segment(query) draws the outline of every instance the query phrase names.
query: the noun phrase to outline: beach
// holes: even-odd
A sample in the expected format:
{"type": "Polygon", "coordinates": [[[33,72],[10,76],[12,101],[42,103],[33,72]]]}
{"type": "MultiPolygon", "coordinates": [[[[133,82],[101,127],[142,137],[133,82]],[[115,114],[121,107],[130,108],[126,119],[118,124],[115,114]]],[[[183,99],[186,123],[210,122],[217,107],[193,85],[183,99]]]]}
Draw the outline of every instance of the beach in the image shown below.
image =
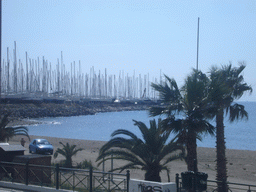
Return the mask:
{"type": "MultiPolygon", "coordinates": [[[[256,152],[247,150],[235,150],[227,149],[226,151],[228,174],[228,181],[231,182],[247,184],[255,185],[256,181],[256,152]]],[[[107,142],[103,141],[85,140],[70,139],[50,137],[40,137],[46,139],[53,145],[55,150],[62,147],[59,142],[66,144],[67,142],[71,145],[77,145],[78,148],[83,148],[84,150],[80,152],[75,156],[73,158],[73,164],[74,166],[78,163],[84,160],[91,161],[93,166],[97,167],[97,162],[95,162],[98,155],[99,149],[107,142]]],[[[199,172],[203,172],[208,174],[208,180],[215,180],[216,174],[215,167],[216,151],[214,148],[210,148],[198,147],[198,166],[199,172]]],[[[177,160],[168,164],[171,170],[170,175],[171,181],[175,182],[175,176],[177,172],[180,176],[180,173],[186,171],[187,167],[184,161],[177,160]]],[[[140,170],[131,170],[131,179],[144,179],[144,172],[140,170]]],[[[20,144],[21,136],[16,136],[9,140],[9,144],[20,144]]],[[[61,160],[64,160],[64,156],[60,155],[55,159],[54,159],[52,155],[52,163],[57,163],[61,160]]],[[[114,160],[114,168],[119,166],[125,163],[124,161],[120,161],[114,160]]],[[[161,175],[162,182],[167,182],[167,176],[164,170],[161,175]]],[[[25,146],[26,149],[25,154],[29,154],[28,147],[30,142],[29,142],[28,138],[25,138],[26,141],[25,146]]],[[[110,170],[111,166],[111,161],[105,163],[105,171],[110,170]]],[[[30,136],[31,141],[39,136],[30,136]]],[[[98,168],[99,171],[102,171],[102,164],[98,168]]]]}

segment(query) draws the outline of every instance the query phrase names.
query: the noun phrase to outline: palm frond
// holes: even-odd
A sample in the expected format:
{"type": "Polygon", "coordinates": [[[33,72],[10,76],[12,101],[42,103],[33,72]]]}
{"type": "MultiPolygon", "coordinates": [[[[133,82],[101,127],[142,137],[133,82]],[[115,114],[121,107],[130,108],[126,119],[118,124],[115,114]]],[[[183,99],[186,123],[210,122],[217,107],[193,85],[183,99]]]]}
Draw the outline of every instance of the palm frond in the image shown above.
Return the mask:
{"type": "Polygon", "coordinates": [[[158,116],[159,115],[163,115],[166,108],[164,107],[150,107],[148,113],[149,111],[149,116],[152,117],[158,116]]]}
{"type": "Polygon", "coordinates": [[[229,106],[229,114],[230,114],[229,118],[230,122],[232,122],[236,120],[240,120],[245,118],[246,120],[248,119],[248,115],[247,111],[246,111],[244,106],[240,104],[235,103],[235,104],[229,106]]]}
{"type": "Polygon", "coordinates": [[[99,154],[103,153],[108,150],[115,147],[122,148],[130,150],[140,143],[141,143],[141,140],[139,139],[136,140],[132,139],[128,139],[120,137],[115,137],[117,138],[114,138],[109,141],[104,145],[101,148],[99,154]]]}
{"type": "Polygon", "coordinates": [[[132,163],[129,163],[127,164],[114,169],[110,170],[111,172],[118,171],[121,173],[123,171],[129,169],[141,169],[141,167],[137,165],[132,163]]]}
{"type": "Polygon", "coordinates": [[[99,155],[96,161],[99,161],[99,163],[98,165],[105,161],[109,160],[110,159],[121,159],[127,161],[129,161],[135,163],[139,165],[143,165],[142,160],[140,157],[131,152],[122,150],[123,149],[114,149],[109,151],[108,151],[99,155]]]}
{"type": "Polygon", "coordinates": [[[184,160],[186,157],[184,153],[179,153],[177,154],[171,155],[167,158],[163,164],[164,165],[166,165],[171,162],[177,160],[184,160]]]}
{"type": "Polygon", "coordinates": [[[14,136],[19,135],[27,136],[30,141],[29,133],[28,135],[28,130],[27,128],[23,126],[13,127],[7,127],[7,126],[9,122],[8,118],[9,114],[9,113],[5,114],[4,114],[2,118],[0,120],[0,141],[6,141],[4,140],[10,141],[8,140],[14,136]]]}
{"type": "Polygon", "coordinates": [[[115,131],[111,134],[111,137],[113,137],[120,134],[126,135],[134,139],[137,139],[137,136],[131,132],[127,130],[123,129],[119,129],[115,131]]]}

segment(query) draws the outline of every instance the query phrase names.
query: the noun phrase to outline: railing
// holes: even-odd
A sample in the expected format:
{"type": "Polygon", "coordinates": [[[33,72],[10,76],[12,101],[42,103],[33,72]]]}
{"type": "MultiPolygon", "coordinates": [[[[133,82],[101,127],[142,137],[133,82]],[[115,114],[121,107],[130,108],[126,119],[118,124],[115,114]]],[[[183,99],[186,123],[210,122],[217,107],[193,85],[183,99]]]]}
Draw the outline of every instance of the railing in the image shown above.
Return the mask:
{"type": "MultiPolygon", "coordinates": [[[[111,192],[129,192],[129,187],[130,175],[129,171],[125,174],[95,171],[91,168],[90,170],[78,169],[72,169],[59,167],[58,163],[56,166],[46,166],[30,164],[5,162],[0,162],[0,180],[3,181],[22,183],[26,185],[34,185],[51,187],[57,189],[66,189],[75,191],[96,192],[104,191],[111,192]]],[[[227,182],[228,187],[230,192],[256,192],[256,185],[244,184],[239,183],[227,182]]],[[[206,185],[207,191],[212,192],[217,192],[217,184],[224,181],[205,180],[207,181],[199,181],[202,185],[206,185]]],[[[177,192],[182,192],[186,191],[181,177],[179,177],[179,174],[176,174],[176,180],[177,192]]],[[[191,189],[194,191],[203,191],[204,186],[199,188],[198,187],[198,181],[196,178],[192,178],[191,185],[191,189]]]]}
{"type": "MultiPolygon", "coordinates": [[[[227,186],[228,184],[228,191],[231,192],[256,192],[256,185],[245,184],[230,182],[226,182],[227,186]]],[[[224,183],[225,185],[225,182],[223,181],[208,180],[205,182],[207,190],[201,190],[196,186],[196,182],[197,184],[196,178],[192,178],[191,185],[191,190],[194,192],[199,191],[218,192],[217,185],[219,183],[224,183]]],[[[176,180],[177,192],[185,192],[184,185],[182,182],[182,178],[178,176],[180,175],[178,174],[176,174],[176,180]]],[[[204,183],[204,181],[200,182],[203,183],[204,183]]]]}
{"type": "Polygon", "coordinates": [[[59,189],[67,189],[75,191],[84,191],[88,192],[97,191],[107,191],[109,192],[114,191],[114,192],[123,191],[121,192],[129,191],[129,186],[130,174],[128,170],[126,174],[121,174],[115,173],[94,171],[92,168],[90,170],[76,169],[71,169],[59,167],[59,165],[53,166],[46,166],[20,163],[0,162],[0,180],[13,182],[22,183],[26,185],[34,185],[45,186],[54,188],[59,189]]]}

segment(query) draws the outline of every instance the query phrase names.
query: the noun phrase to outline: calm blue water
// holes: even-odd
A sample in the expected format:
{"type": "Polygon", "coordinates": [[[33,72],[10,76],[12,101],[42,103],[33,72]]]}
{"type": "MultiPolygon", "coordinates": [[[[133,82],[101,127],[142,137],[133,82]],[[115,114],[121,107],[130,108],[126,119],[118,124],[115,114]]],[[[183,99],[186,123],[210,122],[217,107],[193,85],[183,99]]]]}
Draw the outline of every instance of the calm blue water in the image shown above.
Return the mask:
{"type": "MultiPolygon", "coordinates": [[[[111,137],[112,132],[118,129],[127,129],[133,132],[138,135],[140,135],[140,132],[136,125],[135,127],[132,119],[143,122],[149,127],[149,120],[153,118],[148,117],[147,111],[127,111],[123,112],[119,112],[99,113],[95,115],[83,116],[66,117],[50,118],[41,118],[36,120],[42,121],[46,124],[28,126],[30,135],[45,136],[64,138],[80,139],[87,140],[95,140],[108,141],[111,137]]],[[[255,140],[256,132],[256,102],[241,102],[249,114],[249,120],[230,123],[227,120],[225,123],[225,127],[226,144],[227,148],[232,149],[256,150],[256,144],[255,140]]],[[[210,136],[205,136],[202,142],[198,142],[198,147],[215,147],[215,138],[210,136]]],[[[215,125],[214,121],[212,125],[215,125]]]]}

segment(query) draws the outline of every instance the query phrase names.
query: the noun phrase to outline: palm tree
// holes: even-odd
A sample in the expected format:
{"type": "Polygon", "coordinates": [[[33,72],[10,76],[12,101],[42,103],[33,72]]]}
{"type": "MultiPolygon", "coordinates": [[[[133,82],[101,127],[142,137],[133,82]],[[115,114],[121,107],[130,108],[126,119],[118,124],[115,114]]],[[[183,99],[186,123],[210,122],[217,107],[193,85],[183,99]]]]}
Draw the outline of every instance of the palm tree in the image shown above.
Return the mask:
{"type": "Polygon", "coordinates": [[[242,64],[237,68],[232,68],[231,63],[221,68],[213,67],[210,72],[209,100],[213,108],[209,111],[212,116],[216,118],[216,139],[217,161],[217,172],[216,179],[219,181],[225,181],[222,183],[218,183],[218,191],[228,192],[228,186],[225,184],[227,180],[227,169],[226,164],[227,162],[225,152],[226,148],[225,144],[224,123],[224,114],[226,113],[229,117],[230,122],[244,118],[248,118],[248,115],[244,108],[244,106],[240,104],[234,103],[234,100],[241,98],[244,93],[248,91],[252,93],[252,88],[244,82],[244,78],[241,74],[246,65],[242,64]]]}
{"type": "Polygon", "coordinates": [[[150,120],[150,129],[142,122],[133,120],[140,130],[143,139],[141,139],[131,132],[127,130],[123,129],[119,129],[115,131],[111,135],[113,138],[109,141],[101,148],[98,156],[97,161],[100,161],[98,165],[111,158],[115,159],[119,159],[123,160],[128,161],[126,164],[110,171],[120,170],[120,172],[126,169],[140,169],[145,171],[145,180],[152,181],[160,182],[161,180],[160,173],[163,169],[167,171],[168,181],[169,179],[169,174],[170,170],[167,166],[168,163],[174,160],[183,158],[183,153],[176,151],[182,151],[182,146],[177,143],[174,139],[168,142],[169,133],[163,133],[163,125],[161,119],[159,119],[157,124],[155,120],[150,120]],[[119,135],[123,135],[126,137],[114,137],[119,135]],[[174,152],[177,152],[171,156],[170,154],[174,152]]]}
{"type": "Polygon", "coordinates": [[[72,168],[72,157],[76,155],[78,152],[84,150],[81,148],[76,149],[76,145],[72,145],[70,146],[69,142],[68,144],[67,142],[65,146],[62,142],[58,142],[64,147],[62,149],[58,148],[57,149],[55,153],[54,154],[54,158],[57,158],[58,154],[64,155],[63,156],[67,159],[64,162],[64,167],[71,168],[72,168]]]}
{"type": "Polygon", "coordinates": [[[9,139],[17,135],[22,135],[28,137],[30,141],[30,138],[28,134],[28,130],[27,128],[23,126],[12,127],[10,126],[9,128],[8,123],[10,122],[8,118],[9,114],[4,114],[0,121],[0,142],[5,142],[7,140],[8,143],[9,139]]]}
{"type": "Polygon", "coordinates": [[[203,134],[207,133],[213,135],[214,135],[214,128],[206,119],[204,112],[208,107],[206,100],[207,96],[207,91],[208,79],[206,75],[196,70],[193,70],[192,74],[187,77],[185,81],[185,85],[180,89],[179,89],[175,80],[170,78],[165,75],[166,81],[164,84],[152,84],[152,86],[155,90],[159,92],[161,102],[161,106],[157,107],[151,107],[149,110],[150,117],[151,116],[165,115],[167,117],[163,120],[166,125],[167,131],[174,133],[179,138],[179,142],[183,143],[186,147],[187,151],[187,156],[186,160],[187,166],[189,171],[197,171],[197,139],[201,140],[203,134]]]}

